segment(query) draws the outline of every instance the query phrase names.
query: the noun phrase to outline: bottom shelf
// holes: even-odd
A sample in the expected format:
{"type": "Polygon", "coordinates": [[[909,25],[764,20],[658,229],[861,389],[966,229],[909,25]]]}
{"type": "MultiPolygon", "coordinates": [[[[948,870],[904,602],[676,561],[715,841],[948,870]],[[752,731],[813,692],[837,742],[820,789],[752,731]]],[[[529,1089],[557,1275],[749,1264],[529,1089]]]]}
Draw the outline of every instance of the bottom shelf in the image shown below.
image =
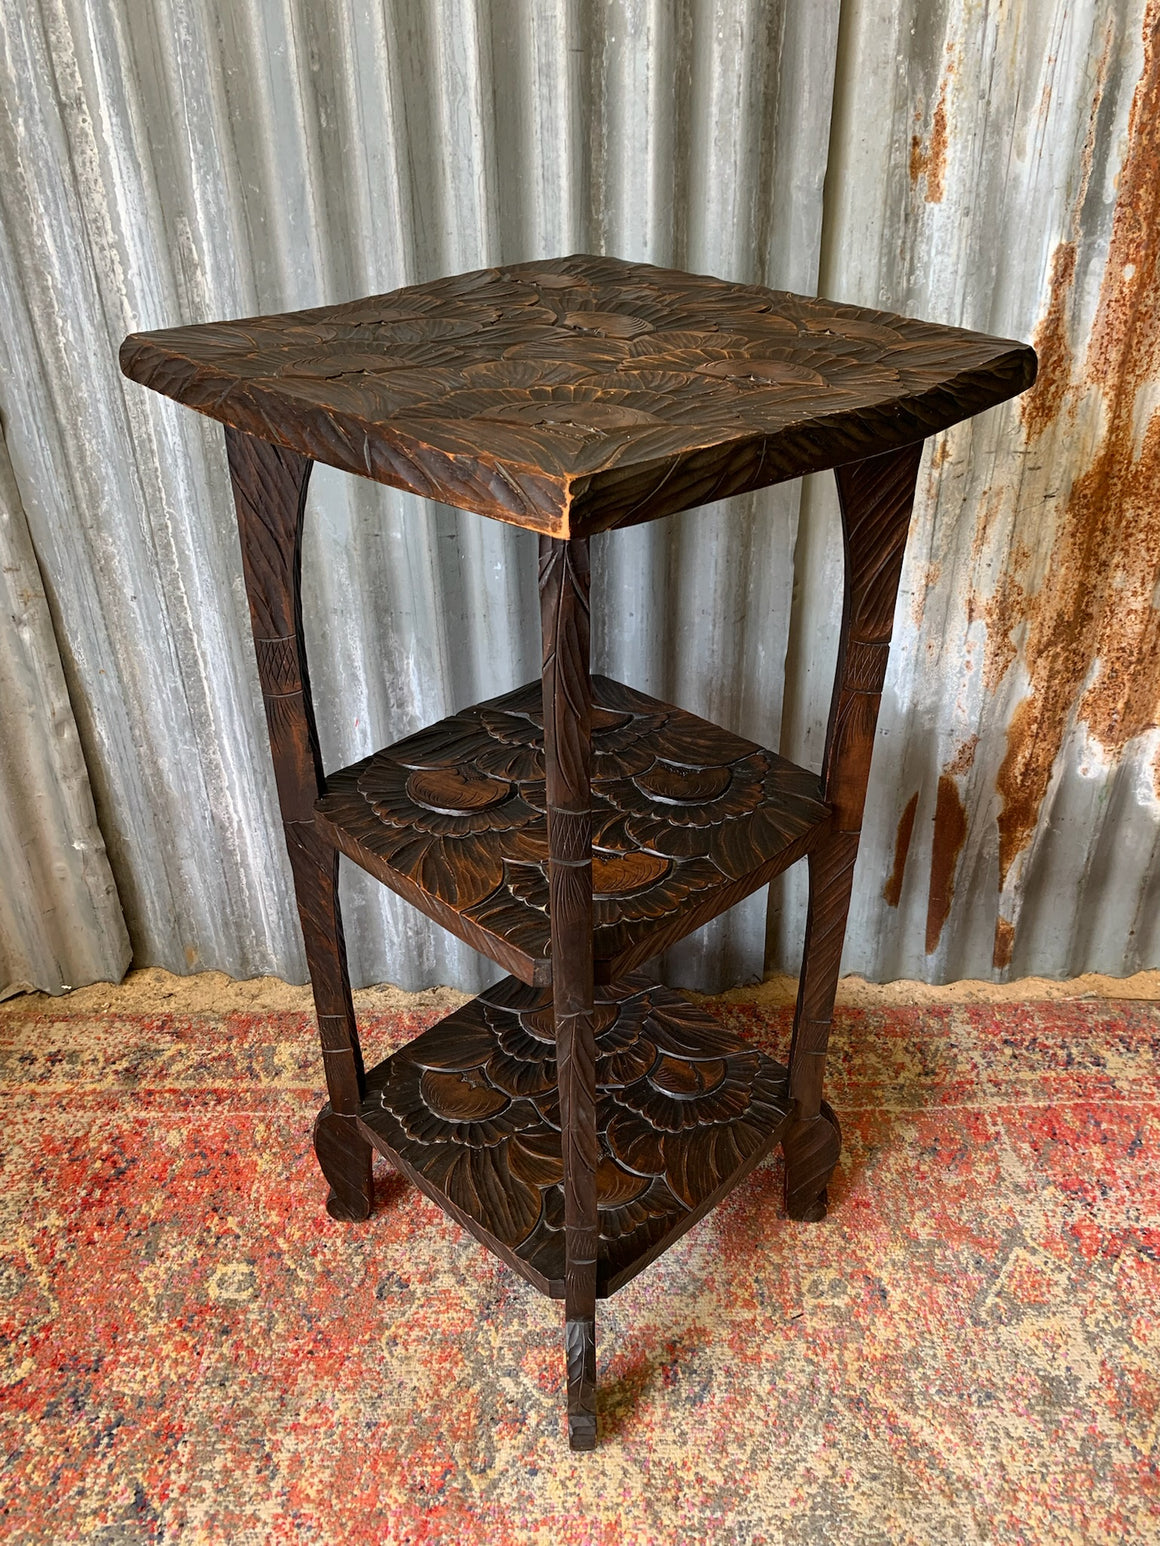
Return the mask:
{"type": "MultiPolygon", "coordinates": [[[[370,1071],[359,1122],[372,1144],[423,1191],[543,1292],[559,1299],[565,1293],[562,1164],[551,989],[533,988],[510,976],[430,1029],[370,1071]]],[[[778,1143],[790,1117],[787,1069],[748,1045],[679,993],[635,974],[596,989],[597,1120],[602,1158],[597,1175],[600,1228],[597,1292],[606,1297],[627,1282],[705,1214],[778,1143]]]]}

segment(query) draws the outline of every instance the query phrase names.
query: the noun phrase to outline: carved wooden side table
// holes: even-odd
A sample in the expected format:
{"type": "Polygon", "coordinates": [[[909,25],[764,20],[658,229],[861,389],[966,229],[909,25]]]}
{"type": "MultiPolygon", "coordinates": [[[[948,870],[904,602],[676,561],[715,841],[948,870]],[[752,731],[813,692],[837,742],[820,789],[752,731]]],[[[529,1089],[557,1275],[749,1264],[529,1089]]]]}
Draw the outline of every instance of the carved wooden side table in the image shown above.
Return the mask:
{"type": "Polygon", "coordinates": [[[330,1100],[317,1119],[314,1142],[336,1219],[368,1215],[374,1149],[540,1290],[565,1301],[569,1436],[574,1449],[595,1445],[595,1305],[655,1259],[780,1142],[791,1218],[821,1219],[840,1144],[838,1121],[822,1096],[823,1067],[901,563],[924,438],[1027,388],[1036,359],[1025,345],[872,311],[605,258],[578,256],[462,275],[365,300],[276,316],[131,335],[120,355],[127,376],[223,422],[279,797],[312,980],[330,1100]],[[830,467],[836,468],[845,539],[846,597],[827,745],[821,774],[589,670],[589,536],[830,467]],[[323,771],[315,730],[300,615],[300,542],[309,474],[314,460],[541,533],[542,679],[451,717],[336,773],[323,771]],[[365,1072],[352,1006],[336,890],[340,851],[512,974],[382,1063],[365,1072]],[[805,856],[811,897],[788,1071],[638,968],[805,856]]]}

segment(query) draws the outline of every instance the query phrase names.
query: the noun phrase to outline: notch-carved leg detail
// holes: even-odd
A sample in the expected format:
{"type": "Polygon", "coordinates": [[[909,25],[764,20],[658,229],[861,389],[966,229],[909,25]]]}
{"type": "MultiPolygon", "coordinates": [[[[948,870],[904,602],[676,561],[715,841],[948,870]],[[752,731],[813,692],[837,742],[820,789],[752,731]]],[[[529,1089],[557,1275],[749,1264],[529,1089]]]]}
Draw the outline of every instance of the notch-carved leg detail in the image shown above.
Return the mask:
{"type": "Polygon", "coordinates": [[[859,840],[857,833],[835,833],[809,857],[809,902],[791,1060],[791,1093],[795,1102],[795,1121],[782,1144],[786,1167],[785,1198],[788,1215],[793,1219],[816,1221],[825,1217],[827,1184],[840,1155],[840,1132],[836,1118],[823,1116],[822,1094],[824,1070],[859,840]]]}
{"type": "Polygon", "coordinates": [[[353,1123],[366,1085],[350,989],[337,888],[339,854],[317,834],[313,806],[323,789],[323,772],[312,706],[301,615],[301,537],[311,460],[227,426],[226,443],[240,536],[244,575],[282,819],[315,1004],[330,1102],[314,1130],[316,1153],[331,1190],[327,1206],[334,1218],[365,1219],[372,1207],[371,1148],[353,1123]]]}
{"type": "Polygon", "coordinates": [[[574,1451],[592,1451],[596,1448],[597,1426],[596,1399],[596,1336],[595,1321],[593,1317],[578,1320],[566,1319],[565,1337],[568,1393],[568,1424],[569,1446],[574,1451]]]}
{"type": "Polygon", "coordinates": [[[355,1118],[338,1115],[327,1105],[315,1121],[313,1140],[317,1160],[330,1188],[326,1203],[326,1210],[333,1219],[355,1223],[368,1217],[372,1208],[372,1150],[357,1128],[355,1118]]]}
{"type": "Polygon", "coordinates": [[[833,810],[831,835],[809,856],[809,909],[790,1057],[790,1088],[795,1104],[795,1120],[783,1143],[786,1166],[786,1207],[790,1218],[815,1221],[826,1216],[826,1187],[839,1158],[841,1139],[837,1118],[822,1098],[824,1070],[881,695],[886,673],[895,604],[922,450],[922,442],[836,469],[845,551],[845,601],[822,777],[823,797],[833,810]]]}
{"type": "Polygon", "coordinates": [[[841,1132],[837,1117],[828,1103],[822,1100],[818,1115],[810,1119],[799,1120],[782,1141],[785,1160],[785,1202],[788,1218],[799,1221],[816,1222],[825,1218],[827,1207],[827,1186],[839,1158],[841,1146],[841,1132]]]}

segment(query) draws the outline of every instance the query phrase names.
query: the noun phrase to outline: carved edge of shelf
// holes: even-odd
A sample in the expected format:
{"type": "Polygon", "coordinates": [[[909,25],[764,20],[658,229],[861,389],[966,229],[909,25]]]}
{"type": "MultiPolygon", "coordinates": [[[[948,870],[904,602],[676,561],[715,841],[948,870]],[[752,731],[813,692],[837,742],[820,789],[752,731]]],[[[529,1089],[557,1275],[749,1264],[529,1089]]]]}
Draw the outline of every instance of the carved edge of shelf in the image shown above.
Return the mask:
{"type": "MultiPolygon", "coordinates": [[[[450,454],[396,428],[386,437],[381,426],[337,410],[304,407],[290,424],[276,400],[266,412],[259,403],[230,417],[214,404],[184,403],[193,411],[337,469],[559,539],[582,537],[654,519],[848,463],[925,439],[1025,391],[1035,378],[1034,354],[1017,344],[1009,352],[918,394],[839,413],[815,415],[770,434],[724,435],[676,455],[606,468],[592,474],[555,476],[533,466],[450,454]],[[370,466],[365,458],[368,445],[375,451],[370,466]]],[[[150,370],[172,363],[145,335],[132,335],[122,348],[122,370],[128,377],[161,392],[148,378],[150,370]]]]}
{"type": "Polygon", "coordinates": [[[679,927],[665,925],[665,920],[638,932],[633,942],[615,955],[597,959],[598,981],[609,982],[636,970],[745,899],[822,844],[831,829],[832,818],[828,818],[750,872],[731,883],[706,894],[704,902],[684,913],[673,915],[679,927]]]}
{"type": "Polygon", "coordinates": [[[548,1297],[563,1300],[565,1291],[564,1278],[548,1279],[489,1231],[481,1222],[459,1207],[429,1182],[422,1172],[408,1162],[373,1128],[360,1117],[356,1120],[359,1130],[375,1149],[442,1211],[461,1225],[483,1245],[493,1252],[541,1293],[548,1297]]]}
{"type": "Polygon", "coordinates": [[[792,1112],[787,1112],[780,1125],[772,1131],[766,1143],[756,1149],[750,1157],[695,1209],[690,1211],[675,1229],[649,1251],[620,1272],[599,1283],[599,1296],[604,1299],[610,1297],[663,1255],[687,1233],[700,1222],[765,1160],[781,1142],[792,1121],[792,1112]]]}
{"type": "MultiPolygon", "coordinates": [[[[358,1118],[357,1128],[376,1150],[432,1202],[508,1265],[545,1297],[562,1301],[565,1296],[565,1278],[547,1278],[433,1186],[371,1127],[358,1118]]],[[[788,1112],[780,1127],[772,1131],[766,1144],[755,1151],[734,1174],[729,1177],[694,1210],[685,1215],[676,1228],[623,1270],[606,1278],[597,1273],[597,1299],[610,1298],[656,1261],[700,1222],[759,1166],[769,1157],[782,1141],[793,1116],[788,1112]]]]}
{"type": "Polygon", "coordinates": [[[534,986],[548,986],[551,982],[551,966],[549,957],[535,957],[479,924],[401,874],[380,857],[350,837],[320,810],[316,814],[316,829],[324,839],[372,876],[451,933],[522,981],[534,986]]]}
{"type": "MultiPolygon", "coordinates": [[[[637,930],[633,941],[612,955],[596,957],[596,981],[605,984],[636,970],[754,893],[824,843],[831,830],[831,821],[826,821],[732,884],[715,889],[698,906],[637,930]]],[[[316,821],[318,834],[385,886],[473,948],[528,985],[547,986],[552,982],[551,955],[532,956],[425,891],[356,842],[319,812],[316,821]]]]}
{"type": "MultiPolygon", "coordinates": [[[[855,462],[924,440],[1022,393],[1035,381],[1035,356],[1021,344],[985,366],[966,369],[947,382],[916,395],[849,411],[849,415],[817,415],[771,434],[715,440],[676,456],[649,462],[614,466],[570,481],[559,535],[592,535],[648,521],[855,462]]],[[[490,512],[502,520],[516,517],[490,512]]]]}

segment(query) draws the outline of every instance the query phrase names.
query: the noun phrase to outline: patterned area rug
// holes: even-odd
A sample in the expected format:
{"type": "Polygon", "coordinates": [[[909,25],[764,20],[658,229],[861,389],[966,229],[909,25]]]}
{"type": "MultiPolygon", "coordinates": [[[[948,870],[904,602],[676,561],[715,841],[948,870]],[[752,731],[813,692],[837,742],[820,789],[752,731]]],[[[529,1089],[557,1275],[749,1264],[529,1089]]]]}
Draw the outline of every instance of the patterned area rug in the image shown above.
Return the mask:
{"type": "MultiPolygon", "coordinates": [[[[321,1096],[311,1022],[300,1013],[158,1016],[81,1013],[33,999],[0,1015],[6,1089],[0,1288],[4,1348],[0,1538],[11,1543],[376,1543],[601,1546],[670,1542],[867,1546],[1155,1541],[1160,1535],[1160,1155],[1159,1005],[1094,1002],[844,1012],[830,1092],[847,1142],[827,1223],[792,1225],[780,1215],[778,1161],[764,1164],[708,1219],[602,1309],[599,1326],[602,1442],[595,1456],[570,1455],[562,1433],[562,1315],[410,1188],[384,1171],[373,1219],[351,1227],[328,1219],[307,1136],[321,1096]]],[[[732,1003],[722,1014],[767,1051],[784,1053],[788,1016],[732,1003]]],[[[367,1046],[380,1057],[437,1016],[397,1013],[366,1023],[367,1046]]]]}

